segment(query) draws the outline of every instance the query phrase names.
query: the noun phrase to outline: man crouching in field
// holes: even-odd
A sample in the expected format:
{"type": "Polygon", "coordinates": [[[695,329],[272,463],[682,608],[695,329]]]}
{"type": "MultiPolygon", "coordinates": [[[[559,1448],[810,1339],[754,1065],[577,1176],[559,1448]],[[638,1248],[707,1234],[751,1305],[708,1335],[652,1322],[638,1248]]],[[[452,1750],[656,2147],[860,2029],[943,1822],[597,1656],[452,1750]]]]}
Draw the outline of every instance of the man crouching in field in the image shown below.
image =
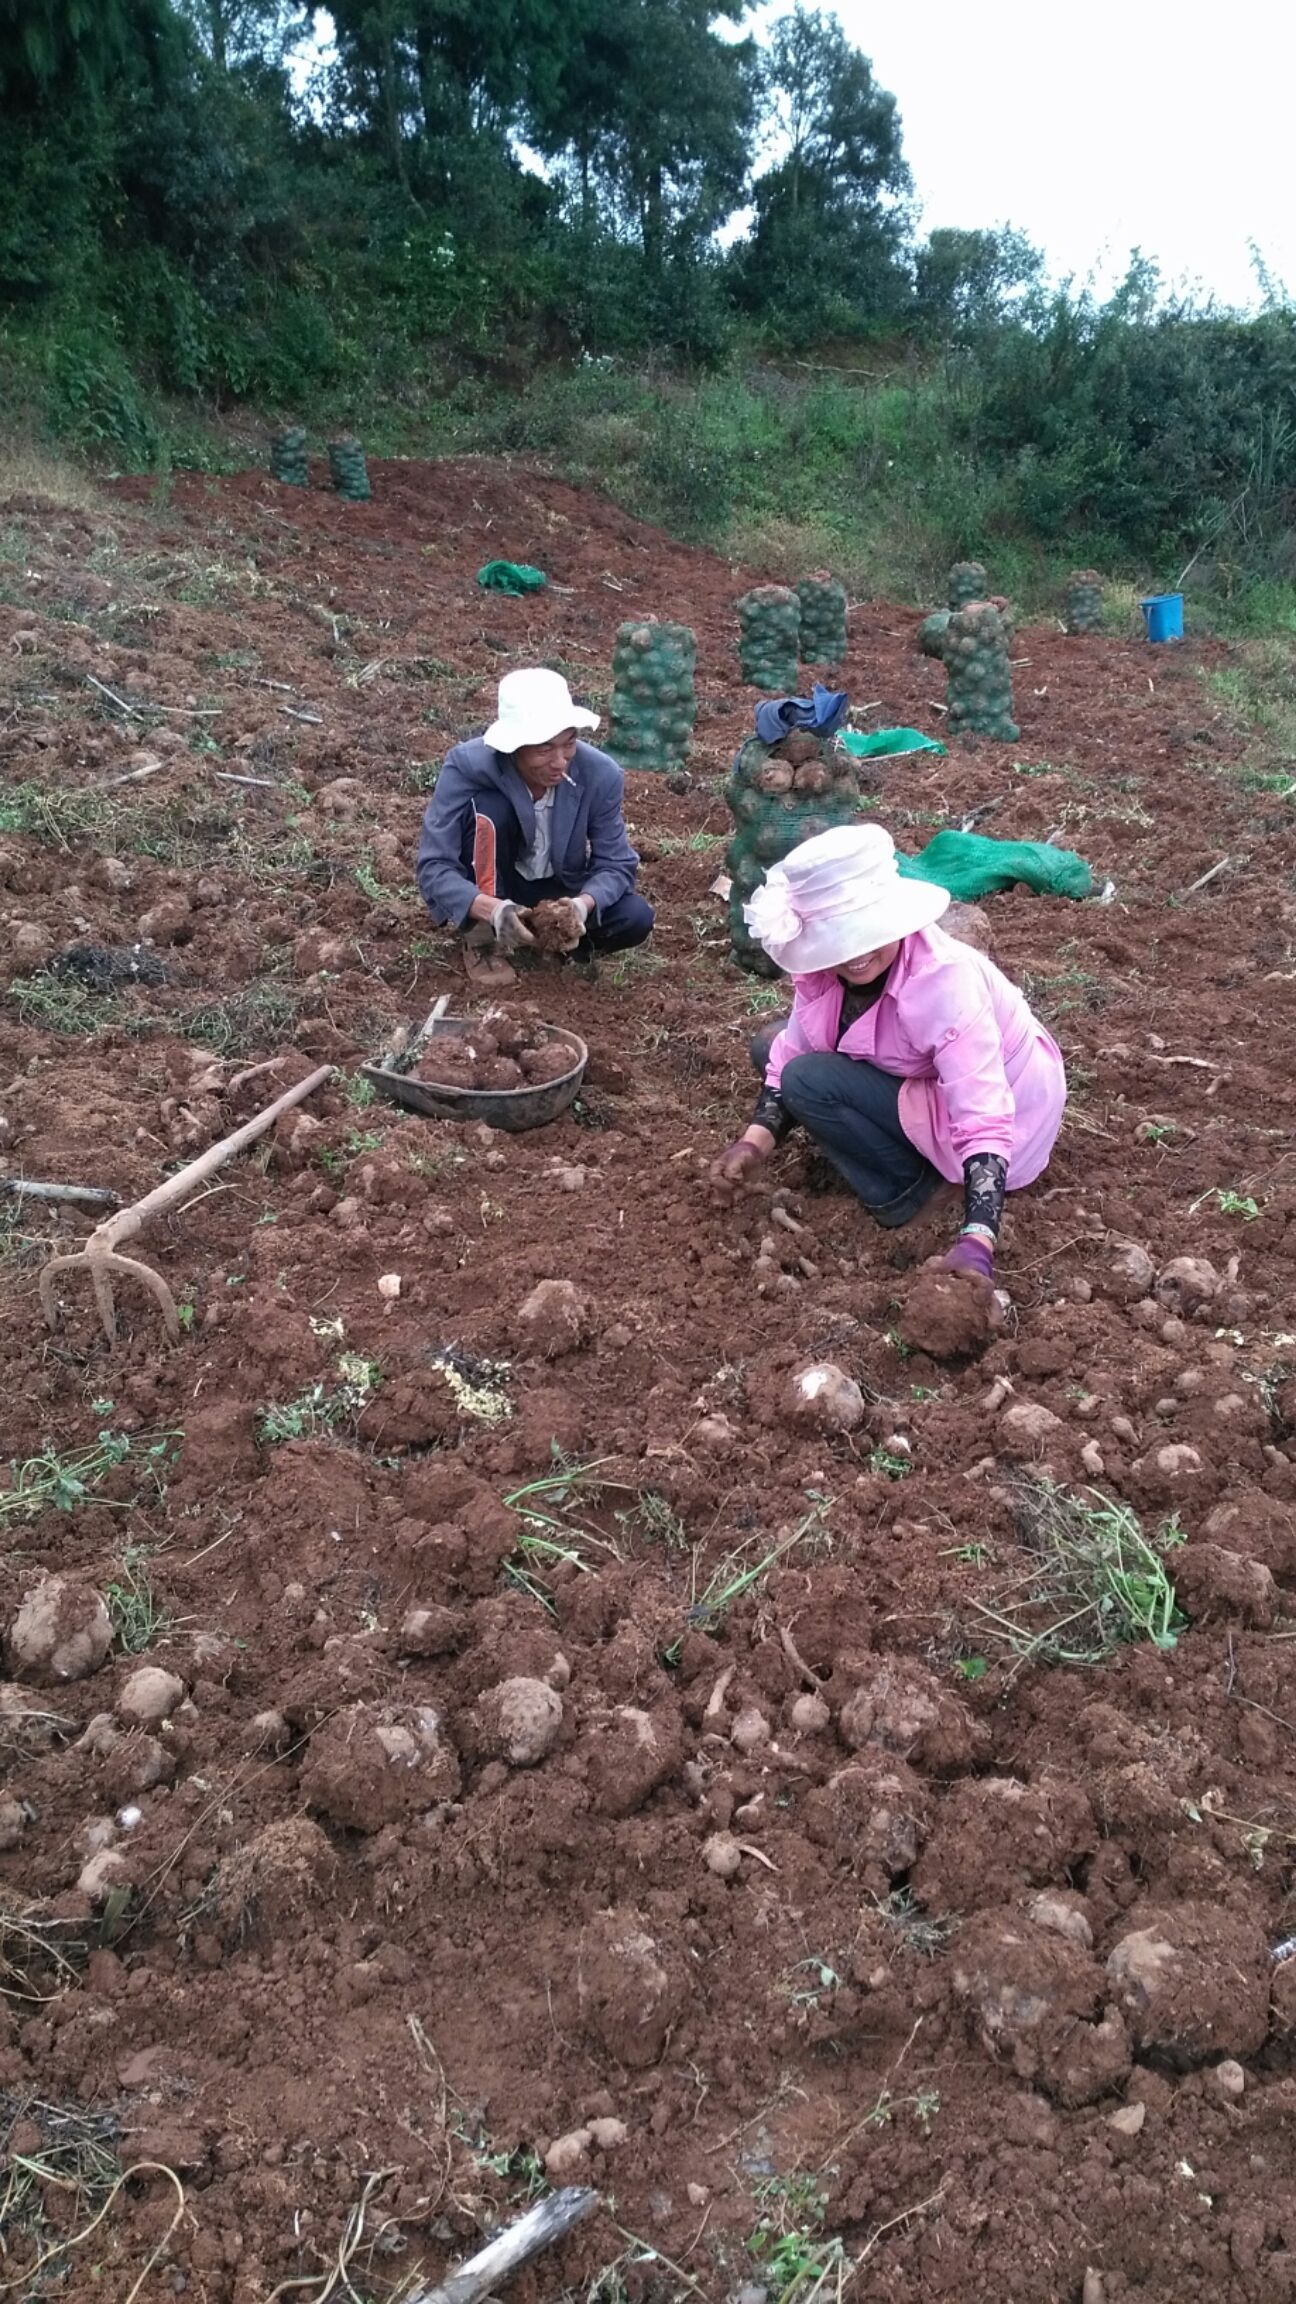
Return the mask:
{"type": "Polygon", "coordinates": [[[416,859],[417,885],[434,919],[463,933],[465,969],[472,982],[491,989],[516,980],[508,955],[527,945],[580,958],[642,944],[651,932],[655,913],[634,887],[639,859],[628,839],[623,812],[624,773],[612,758],[581,739],[578,731],[598,728],[598,716],[574,704],[566,680],[550,669],[510,672],[498,685],[498,716],[482,737],[459,744],[447,755],[425,813],[416,859]]]}

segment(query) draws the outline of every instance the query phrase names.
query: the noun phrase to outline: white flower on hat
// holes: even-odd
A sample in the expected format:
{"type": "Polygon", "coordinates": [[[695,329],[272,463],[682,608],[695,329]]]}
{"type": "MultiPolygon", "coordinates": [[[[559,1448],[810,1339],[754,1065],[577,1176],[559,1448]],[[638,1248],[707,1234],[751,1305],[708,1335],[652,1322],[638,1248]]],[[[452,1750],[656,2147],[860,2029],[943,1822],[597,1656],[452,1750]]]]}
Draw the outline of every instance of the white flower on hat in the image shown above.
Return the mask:
{"type": "Polygon", "coordinates": [[[775,865],[744,906],[744,918],[751,933],[762,943],[786,944],[802,933],[803,921],[793,902],[788,877],[782,866],[775,865]]]}
{"type": "Polygon", "coordinates": [[[865,823],[832,828],[803,842],[772,867],[743,909],[750,930],[779,968],[792,975],[831,970],[934,924],[950,903],[949,891],[930,882],[900,875],[892,836],[881,824],[865,823]]]}

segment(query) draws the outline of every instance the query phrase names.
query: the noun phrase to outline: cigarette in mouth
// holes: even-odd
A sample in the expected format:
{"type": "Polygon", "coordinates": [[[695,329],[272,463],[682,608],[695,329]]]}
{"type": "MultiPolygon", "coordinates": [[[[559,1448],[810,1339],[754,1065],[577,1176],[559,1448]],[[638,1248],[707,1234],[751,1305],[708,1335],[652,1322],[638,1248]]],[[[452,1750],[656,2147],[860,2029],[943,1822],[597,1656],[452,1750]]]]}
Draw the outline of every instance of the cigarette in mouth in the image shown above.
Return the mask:
{"type": "Polygon", "coordinates": [[[575,787],[575,779],[565,770],[562,774],[562,780],[575,787]]]}

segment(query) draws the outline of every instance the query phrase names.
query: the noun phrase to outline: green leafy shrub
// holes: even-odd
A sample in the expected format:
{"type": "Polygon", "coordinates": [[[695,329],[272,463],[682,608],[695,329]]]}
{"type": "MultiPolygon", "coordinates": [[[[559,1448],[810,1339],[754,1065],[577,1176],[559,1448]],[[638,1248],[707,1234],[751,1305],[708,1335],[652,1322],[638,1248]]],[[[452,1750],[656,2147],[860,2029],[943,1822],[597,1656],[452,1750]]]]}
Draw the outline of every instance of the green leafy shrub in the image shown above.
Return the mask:
{"type": "Polygon", "coordinates": [[[156,462],[162,436],[126,360],[112,340],[78,329],[55,337],[47,361],[49,419],[55,435],[82,451],[108,459],[131,471],[147,470],[156,462]]]}
{"type": "Polygon", "coordinates": [[[668,400],[661,404],[648,428],[638,468],[649,511],[683,536],[709,536],[721,528],[731,512],[736,490],[736,453],[698,406],[668,400]]]}

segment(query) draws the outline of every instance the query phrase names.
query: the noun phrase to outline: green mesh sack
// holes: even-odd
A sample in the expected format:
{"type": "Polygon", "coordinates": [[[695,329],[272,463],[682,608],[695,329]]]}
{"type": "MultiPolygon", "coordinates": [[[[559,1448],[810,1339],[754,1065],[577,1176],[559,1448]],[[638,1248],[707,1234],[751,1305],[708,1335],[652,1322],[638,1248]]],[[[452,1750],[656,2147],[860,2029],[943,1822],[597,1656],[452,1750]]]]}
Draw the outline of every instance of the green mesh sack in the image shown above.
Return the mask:
{"type": "Polygon", "coordinates": [[[971,903],[1020,883],[1040,894],[1080,900],[1094,894],[1094,881],[1090,867],[1079,854],[1043,843],[1007,840],[952,830],[938,831],[919,855],[912,857],[897,853],[897,864],[902,877],[934,883],[948,890],[956,901],[971,903]]]}
{"type": "Polygon", "coordinates": [[[1069,577],[1065,594],[1064,621],[1066,632],[1074,634],[1102,632],[1104,619],[1103,579],[1099,572],[1092,570],[1077,570],[1069,577]]]}
{"type": "Polygon", "coordinates": [[[975,561],[956,562],[950,569],[947,586],[947,598],[950,611],[956,611],[975,601],[985,599],[988,589],[988,576],[984,565],[975,561]]]}
{"type": "Polygon", "coordinates": [[[548,580],[544,572],[529,564],[493,559],[478,570],[476,580],[479,587],[511,596],[522,596],[545,588],[548,580]]]}
{"type": "Polygon", "coordinates": [[[781,696],[796,693],[799,659],[801,606],[797,593],[786,587],[767,585],[757,587],[737,601],[740,623],[739,654],[742,677],[745,682],[781,696]]]}
{"type": "Polygon", "coordinates": [[[947,673],[947,728],[951,735],[975,734],[1006,742],[1017,742],[1020,732],[1012,717],[1012,696],[1007,637],[999,610],[991,602],[977,601],[951,614],[943,652],[947,673]]]}
{"type": "Polygon", "coordinates": [[[798,583],[796,590],[800,606],[799,645],[801,662],[810,667],[842,662],[847,652],[846,612],[847,602],[845,587],[827,572],[817,572],[798,583]]]}
{"type": "Polygon", "coordinates": [[[307,449],[307,434],[304,426],[287,427],[271,437],[269,447],[269,466],[272,477],[282,484],[301,487],[309,486],[309,473],[307,449]]]}
{"type": "Polygon", "coordinates": [[[944,643],[950,619],[950,610],[939,610],[927,615],[918,628],[918,645],[920,652],[927,656],[939,659],[943,655],[944,643]]]}
{"type": "Polygon", "coordinates": [[[327,458],[335,491],[348,501],[367,501],[371,494],[365,456],[359,441],[349,434],[329,445],[327,458]]]}
{"type": "Polygon", "coordinates": [[[741,749],[724,794],[736,827],[725,857],[730,880],[729,921],[733,958],[749,972],[772,977],[779,971],[747,929],[742,909],[769,868],[802,842],[834,826],[859,820],[859,779],[853,761],[832,738],[823,741],[806,730],[796,730],[771,747],[753,735],[741,749]]]}
{"type": "Polygon", "coordinates": [[[613,651],[614,682],[610,723],[610,750],[624,767],[663,773],[684,765],[696,717],[695,685],[696,641],[694,633],[683,625],[646,619],[621,625],[613,651]]]}

